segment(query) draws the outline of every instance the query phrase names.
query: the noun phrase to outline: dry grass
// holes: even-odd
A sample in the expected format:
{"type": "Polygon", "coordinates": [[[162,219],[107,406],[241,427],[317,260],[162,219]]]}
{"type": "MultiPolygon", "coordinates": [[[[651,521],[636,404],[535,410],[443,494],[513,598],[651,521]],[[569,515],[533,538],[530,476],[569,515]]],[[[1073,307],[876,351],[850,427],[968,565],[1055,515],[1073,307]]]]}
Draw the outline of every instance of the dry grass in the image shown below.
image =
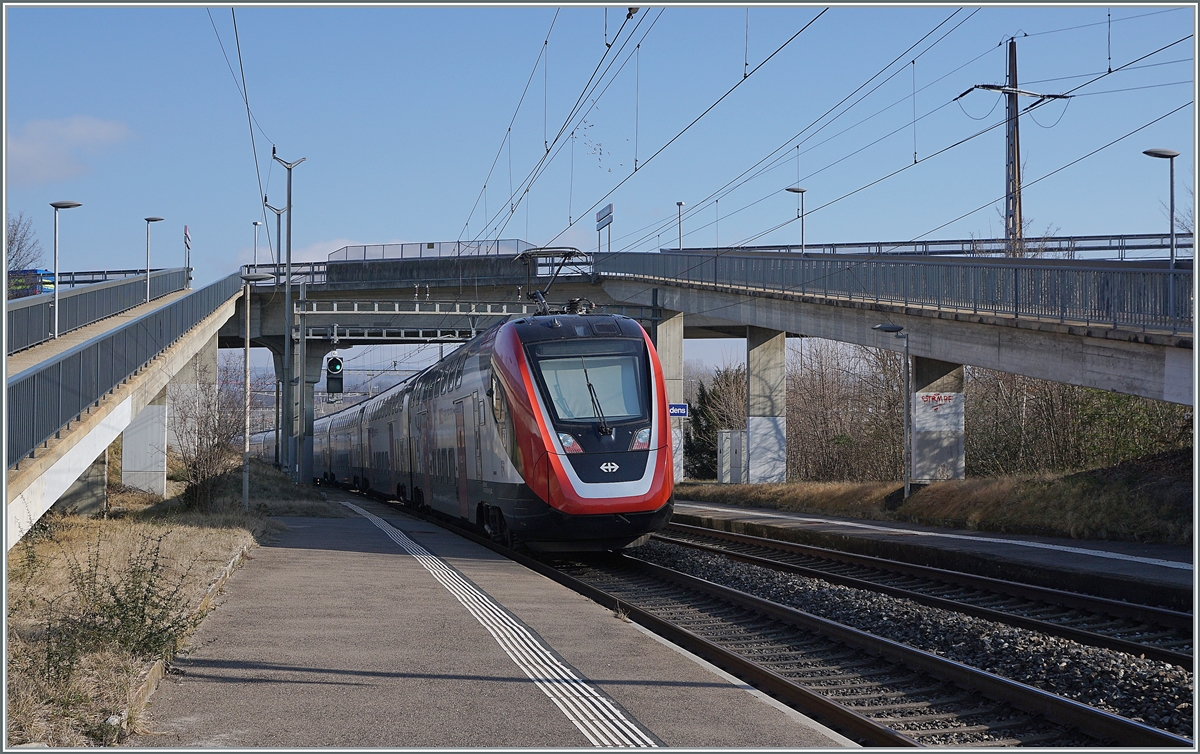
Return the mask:
{"type": "Polygon", "coordinates": [[[318,490],[297,486],[272,467],[256,463],[252,470],[251,511],[241,508],[241,468],[232,470],[220,478],[215,502],[205,512],[187,508],[181,483],[168,481],[168,499],[120,486],[119,449],[116,474],[110,459],[109,517],[100,519],[49,514],[8,555],[8,666],[7,746],[36,742],[58,748],[115,744],[125,732],[105,721],[126,709],[130,692],[136,688],[157,656],[105,644],[62,643],[60,629],[86,612],[79,576],[93,571],[101,593],[111,584],[119,588],[130,581],[131,563],[145,562],[157,543],[161,571],[154,576],[156,591],[184,616],[192,616],[213,580],[239,551],[271,536],[284,526],[270,517],[284,515],[334,517],[347,515],[344,507],[326,502],[318,490]]]}
{"type": "Polygon", "coordinates": [[[1130,461],[1114,467],[1070,474],[972,479],[936,483],[917,489],[903,505],[896,497],[899,483],[796,483],[776,485],[726,485],[684,482],[676,485],[676,498],[879,520],[892,520],[976,530],[1091,539],[1191,545],[1193,525],[1192,488],[1192,448],[1130,461]]]}

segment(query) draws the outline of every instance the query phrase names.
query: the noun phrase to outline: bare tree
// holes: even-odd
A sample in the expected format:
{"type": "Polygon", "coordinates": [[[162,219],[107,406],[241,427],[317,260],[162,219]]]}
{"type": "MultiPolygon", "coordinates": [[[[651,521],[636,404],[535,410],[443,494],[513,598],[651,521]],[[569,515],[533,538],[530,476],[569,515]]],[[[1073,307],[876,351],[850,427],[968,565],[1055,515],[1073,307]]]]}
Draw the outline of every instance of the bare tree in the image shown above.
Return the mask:
{"type": "Polygon", "coordinates": [[[42,264],[43,252],[32,225],[32,220],[24,215],[22,210],[15,217],[10,214],[6,214],[6,255],[8,270],[11,271],[36,268],[42,264]]]}
{"type": "Polygon", "coordinates": [[[234,442],[242,433],[244,426],[244,410],[240,359],[223,359],[215,379],[210,366],[197,360],[192,362],[195,383],[175,386],[172,392],[168,419],[184,469],[185,480],[188,486],[185,495],[190,505],[202,509],[214,507],[214,490],[218,477],[236,466],[241,457],[234,449],[234,442]]]}

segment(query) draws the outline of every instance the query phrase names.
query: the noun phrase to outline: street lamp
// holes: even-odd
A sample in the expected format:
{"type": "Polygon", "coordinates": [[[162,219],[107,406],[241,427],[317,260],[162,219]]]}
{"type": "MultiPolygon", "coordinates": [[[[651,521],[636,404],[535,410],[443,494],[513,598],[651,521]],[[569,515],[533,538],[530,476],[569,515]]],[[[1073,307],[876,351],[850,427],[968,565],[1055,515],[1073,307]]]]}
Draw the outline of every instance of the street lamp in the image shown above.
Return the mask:
{"type": "Polygon", "coordinates": [[[875,324],[872,329],[888,333],[894,333],[896,338],[904,339],[904,361],[903,365],[904,385],[904,425],[903,429],[904,447],[903,461],[904,467],[904,499],[909,498],[911,487],[911,458],[910,441],[911,405],[909,343],[908,334],[903,332],[903,326],[891,324],[875,324]]]}
{"type": "Polygon", "coordinates": [[[145,220],[147,224],[146,229],[146,302],[150,302],[150,224],[161,221],[165,218],[157,217],[146,217],[145,220]]]}
{"type": "Polygon", "coordinates": [[[798,209],[798,216],[801,221],[801,253],[803,258],[805,251],[805,234],[804,230],[805,224],[804,202],[805,188],[793,187],[789,187],[785,190],[789,192],[798,194],[800,202],[798,209]]]}
{"type": "MultiPolygon", "coordinates": [[[[277,268],[280,263],[280,246],[282,242],[281,229],[281,217],[287,211],[286,208],[278,209],[269,205],[267,196],[264,194],[264,206],[269,210],[276,214],[277,220],[277,231],[275,245],[274,263],[277,268]]],[[[278,269],[275,270],[278,274],[278,269]]]]}
{"type": "Polygon", "coordinates": [[[53,335],[55,339],[59,336],[59,229],[58,213],[60,209],[68,209],[81,206],[80,202],[66,201],[51,202],[51,205],[54,209],[54,271],[53,309],[54,313],[53,322],[53,335]]]}
{"type": "Polygon", "coordinates": [[[261,224],[262,226],[262,221],[253,221],[254,231],[254,266],[257,267],[257,256],[258,234],[258,229],[261,224]]]}
{"type": "Polygon", "coordinates": [[[1174,276],[1176,252],[1175,208],[1174,187],[1174,159],[1180,153],[1167,149],[1152,149],[1143,151],[1145,155],[1158,158],[1168,159],[1170,167],[1170,269],[1168,286],[1169,310],[1173,332],[1175,329],[1174,284],[1174,276]]]}
{"type": "Polygon", "coordinates": [[[244,283],[243,299],[245,310],[244,351],[244,432],[243,455],[243,505],[245,509],[249,510],[249,484],[250,408],[251,401],[250,384],[250,292],[252,283],[273,279],[272,275],[261,273],[249,273],[240,275],[244,283]]]}
{"type": "MultiPolygon", "coordinates": [[[[272,147],[272,158],[287,169],[287,194],[286,209],[288,216],[288,236],[286,254],[284,312],[284,370],[285,374],[284,397],[284,424],[287,429],[286,463],[291,475],[296,462],[291,446],[293,429],[292,380],[293,367],[292,362],[292,333],[291,326],[293,314],[291,289],[292,269],[292,169],[306,160],[306,157],[290,163],[279,158],[272,147]]],[[[293,474],[294,482],[297,477],[293,474]]]]}
{"type": "Polygon", "coordinates": [[[682,252],[682,208],[684,205],[684,201],[677,201],[678,215],[679,241],[679,248],[682,252]]]}

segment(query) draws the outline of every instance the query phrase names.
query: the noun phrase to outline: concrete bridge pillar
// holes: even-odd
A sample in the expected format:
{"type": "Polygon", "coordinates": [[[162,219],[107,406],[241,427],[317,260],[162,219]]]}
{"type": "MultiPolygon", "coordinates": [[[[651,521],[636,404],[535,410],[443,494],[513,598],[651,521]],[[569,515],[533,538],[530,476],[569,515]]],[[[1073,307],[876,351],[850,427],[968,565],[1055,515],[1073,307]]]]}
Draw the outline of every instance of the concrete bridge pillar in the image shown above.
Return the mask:
{"type": "Polygon", "coordinates": [[[322,379],[325,355],[333,348],[332,344],[319,341],[311,341],[305,344],[304,352],[304,377],[301,390],[297,391],[299,404],[296,414],[299,419],[301,433],[297,445],[299,452],[298,456],[299,466],[297,481],[304,484],[311,484],[313,479],[313,465],[314,461],[313,444],[313,432],[315,417],[315,384],[322,379]]]}
{"type": "Polygon", "coordinates": [[[963,365],[922,357],[913,357],[912,436],[912,481],[919,483],[965,478],[964,369],[963,365]]]}
{"type": "MultiPolygon", "coordinates": [[[[662,369],[666,390],[668,403],[684,403],[686,399],[683,374],[684,370],[683,348],[684,344],[684,316],[682,312],[663,311],[661,319],[655,323],[651,333],[662,369]]],[[[680,418],[670,418],[674,470],[674,479],[679,482],[684,476],[683,424],[687,420],[680,418]]]]}
{"type": "Polygon", "coordinates": [[[122,470],[122,484],[166,497],[167,467],[166,459],[168,414],[167,388],[165,387],[143,409],[123,431],[122,470]]]}
{"type": "Polygon", "coordinates": [[[746,448],[749,483],[778,483],[786,480],[786,332],[748,325],[747,330],[747,439],[746,448]]]}

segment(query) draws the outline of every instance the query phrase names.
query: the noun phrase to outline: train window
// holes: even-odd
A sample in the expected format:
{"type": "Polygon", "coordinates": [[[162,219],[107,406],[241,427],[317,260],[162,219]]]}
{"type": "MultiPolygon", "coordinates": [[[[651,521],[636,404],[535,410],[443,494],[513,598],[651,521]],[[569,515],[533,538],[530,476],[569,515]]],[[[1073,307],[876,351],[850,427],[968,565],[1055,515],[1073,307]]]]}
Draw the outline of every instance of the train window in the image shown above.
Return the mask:
{"type": "Polygon", "coordinates": [[[644,344],[635,340],[583,341],[572,340],[547,342],[532,346],[530,350],[537,365],[535,372],[542,391],[559,421],[583,422],[598,420],[601,412],[607,420],[626,421],[645,418],[647,413],[644,359],[644,344]]]}
{"type": "Polygon", "coordinates": [[[493,372],[491,380],[492,404],[492,410],[495,421],[498,425],[503,424],[505,417],[505,402],[503,388],[499,380],[493,372]]]}
{"type": "Polygon", "coordinates": [[[455,390],[461,387],[463,375],[464,366],[464,362],[460,361],[457,368],[456,372],[455,385],[455,390]]]}

